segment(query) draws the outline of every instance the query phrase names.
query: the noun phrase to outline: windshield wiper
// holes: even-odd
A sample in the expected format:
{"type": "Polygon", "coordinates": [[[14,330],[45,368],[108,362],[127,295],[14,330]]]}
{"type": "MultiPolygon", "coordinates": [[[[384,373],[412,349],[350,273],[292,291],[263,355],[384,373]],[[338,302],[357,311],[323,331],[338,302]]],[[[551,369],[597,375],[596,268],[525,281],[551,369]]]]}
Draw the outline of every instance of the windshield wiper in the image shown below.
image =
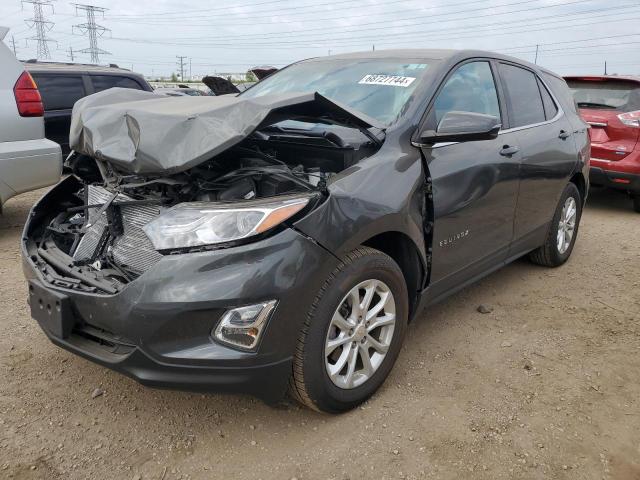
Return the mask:
{"type": "Polygon", "coordinates": [[[577,102],[578,106],[581,107],[590,107],[601,108],[616,109],[617,107],[606,104],[593,102],[577,102]]]}

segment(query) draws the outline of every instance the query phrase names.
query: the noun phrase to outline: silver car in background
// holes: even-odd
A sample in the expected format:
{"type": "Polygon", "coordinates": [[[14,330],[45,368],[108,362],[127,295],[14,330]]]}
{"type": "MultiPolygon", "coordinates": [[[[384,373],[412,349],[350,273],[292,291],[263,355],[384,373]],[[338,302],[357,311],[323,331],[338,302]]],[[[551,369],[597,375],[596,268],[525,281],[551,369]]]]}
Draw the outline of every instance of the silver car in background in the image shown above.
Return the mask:
{"type": "Polygon", "coordinates": [[[60,179],[62,167],[61,147],[56,143],[46,139],[44,135],[43,105],[35,82],[7,46],[2,41],[9,29],[5,27],[0,27],[0,211],[8,199],[18,194],[57,183],[60,179]]]}

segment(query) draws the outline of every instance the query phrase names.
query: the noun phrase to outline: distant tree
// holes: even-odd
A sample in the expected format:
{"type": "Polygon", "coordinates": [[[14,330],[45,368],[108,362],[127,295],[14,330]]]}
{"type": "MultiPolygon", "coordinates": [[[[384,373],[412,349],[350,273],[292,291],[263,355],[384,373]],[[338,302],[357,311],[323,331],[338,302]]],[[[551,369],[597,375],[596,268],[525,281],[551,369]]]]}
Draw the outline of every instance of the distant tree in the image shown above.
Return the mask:
{"type": "Polygon", "coordinates": [[[173,82],[177,82],[178,80],[177,76],[175,72],[172,72],[171,77],[171,81],[173,82]]]}
{"type": "Polygon", "coordinates": [[[257,80],[257,79],[254,73],[250,70],[249,70],[246,72],[245,79],[246,82],[256,82],[257,80]]]}

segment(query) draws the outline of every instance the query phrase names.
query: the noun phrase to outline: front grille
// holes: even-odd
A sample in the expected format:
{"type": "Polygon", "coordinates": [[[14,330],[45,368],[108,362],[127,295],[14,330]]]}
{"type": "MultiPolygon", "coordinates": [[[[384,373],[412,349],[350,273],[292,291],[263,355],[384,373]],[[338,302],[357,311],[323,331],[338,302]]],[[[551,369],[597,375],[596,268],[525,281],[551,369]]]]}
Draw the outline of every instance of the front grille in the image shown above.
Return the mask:
{"type": "MultiPolygon", "coordinates": [[[[110,250],[113,261],[119,266],[142,274],[161,259],[162,255],[155,250],[151,242],[142,229],[142,227],[158,216],[161,210],[159,206],[151,205],[121,205],[120,210],[122,220],[123,234],[116,238],[111,245],[110,250]]],[[[89,221],[93,224],[86,232],[80,241],[73,255],[74,260],[86,262],[92,259],[100,245],[108,225],[106,212],[100,213],[100,208],[91,208],[89,212],[89,221]]],[[[88,205],[103,204],[108,201],[112,194],[104,188],[97,186],[88,186],[88,205]]],[[[114,202],[121,202],[131,200],[128,196],[119,193],[114,202]]]]}

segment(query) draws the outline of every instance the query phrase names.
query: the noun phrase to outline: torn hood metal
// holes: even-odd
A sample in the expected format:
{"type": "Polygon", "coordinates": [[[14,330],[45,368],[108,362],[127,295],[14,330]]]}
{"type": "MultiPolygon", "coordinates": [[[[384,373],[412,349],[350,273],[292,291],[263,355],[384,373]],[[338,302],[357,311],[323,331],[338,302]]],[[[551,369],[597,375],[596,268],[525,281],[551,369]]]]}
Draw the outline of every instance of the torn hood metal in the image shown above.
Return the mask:
{"type": "Polygon", "coordinates": [[[216,95],[236,94],[241,92],[241,90],[229,80],[222,77],[216,76],[206,76],[202,78],[202,82],[216,95]]]}
{"type": "Polygon", "coordinates": [[[161,97],[151,92],[119,88],[113,88],[86,97],[76,102],[73,109],[70,133],[70,145],[73,150],[111,164],[125,171],[140,174],[175,173],[189,169],[217,155],[235,145],[260,128],[283,120],[304,117],[328,118],[359,128],[383,128],[377,121],[317,93],[295,93],[246,98],[241,96],[189,97],[161,97]]]}

